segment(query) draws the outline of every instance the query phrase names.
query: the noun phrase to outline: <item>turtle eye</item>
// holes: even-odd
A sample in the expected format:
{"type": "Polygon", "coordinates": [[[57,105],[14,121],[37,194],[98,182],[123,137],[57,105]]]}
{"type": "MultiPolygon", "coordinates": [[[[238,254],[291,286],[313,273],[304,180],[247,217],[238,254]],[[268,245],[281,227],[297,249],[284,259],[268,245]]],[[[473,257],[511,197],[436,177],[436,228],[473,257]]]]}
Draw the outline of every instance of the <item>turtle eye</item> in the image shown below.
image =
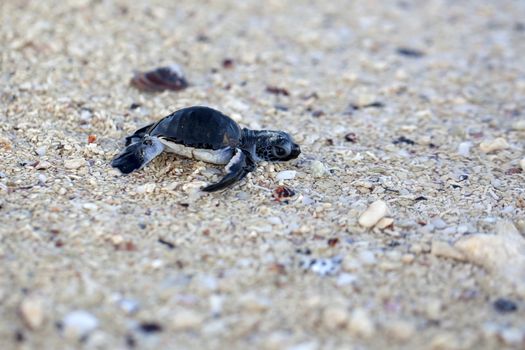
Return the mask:
{"type": "Polygon", "coordinates": [[[284,148],[279,147],[275,147],[275,154],[280,157],[285,156],[287,152],[286,151],[284,148]]]}

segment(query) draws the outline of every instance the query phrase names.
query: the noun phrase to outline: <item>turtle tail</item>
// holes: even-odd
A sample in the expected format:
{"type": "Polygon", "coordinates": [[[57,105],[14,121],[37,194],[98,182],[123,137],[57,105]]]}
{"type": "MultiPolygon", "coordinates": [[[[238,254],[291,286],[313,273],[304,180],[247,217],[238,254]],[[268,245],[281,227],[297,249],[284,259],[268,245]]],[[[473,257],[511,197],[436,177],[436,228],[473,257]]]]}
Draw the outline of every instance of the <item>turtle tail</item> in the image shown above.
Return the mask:
{"type": "Polygon", "coordinates": [[[147,137],[140,141],[129,145],[117,156],[111,161],[111,166],[120,170],[124,174],[128,174],[145,166],[156,157],[164,150],[164,146],[157,138],[147,137]]]}

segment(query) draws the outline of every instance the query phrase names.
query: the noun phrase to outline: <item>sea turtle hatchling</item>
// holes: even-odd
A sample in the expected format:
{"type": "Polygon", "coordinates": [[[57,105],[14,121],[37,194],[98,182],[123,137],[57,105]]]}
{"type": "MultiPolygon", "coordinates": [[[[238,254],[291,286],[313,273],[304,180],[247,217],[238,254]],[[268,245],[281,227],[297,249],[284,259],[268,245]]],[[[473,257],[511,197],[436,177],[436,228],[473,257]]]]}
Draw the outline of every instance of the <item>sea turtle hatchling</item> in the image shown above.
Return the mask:
{"type": "Polygon", "coordinates": [[[226,175],[218,182],[204,187],[203,191],[211,192],[223,189],[240,180],[255,169],[257,161],[286,161],[297,158],[301,152],[299,145],[295,144],[291,136],[285,132],[281,131],[241,129],[237,123],[227,116],[218,111],[207,107],[195,106],[179,110],[163,118],[157,122],[145,126],[126,138],[126,148],[110,162],[113,167],[118,168],[123,174],[128,174],[145,166],[161,153],[165,151],[215,164],[225,164],[226,175]]]}

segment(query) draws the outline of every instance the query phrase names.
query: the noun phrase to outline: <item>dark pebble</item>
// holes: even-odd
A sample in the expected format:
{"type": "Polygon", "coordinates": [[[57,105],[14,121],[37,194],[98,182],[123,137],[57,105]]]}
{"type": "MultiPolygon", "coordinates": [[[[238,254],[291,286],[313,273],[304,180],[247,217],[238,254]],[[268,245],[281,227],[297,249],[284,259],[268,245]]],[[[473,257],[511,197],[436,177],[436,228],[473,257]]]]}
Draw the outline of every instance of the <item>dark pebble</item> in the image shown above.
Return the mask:
{"type": "Polygon", "coordinates": [[[388,247],[393,248],[401,245],[401,243],[397,241],[393,240],[391,242],[390,240],[387,244],[388,247]]]}
{"type": "Polygon", "coordinates": [[[165,240],[161,238],[160,239],[159,237],[158,242],[168,247],[170,250],[175,248],[175,244],[174,244],[171,242],[165,240]]]}
{"type": "Polygon", "coordinates": [[[400,55],[407,57],[414,58],[419,58],[424,56],[425,54],[424,52],[419,50],[405,47],[399,47],[401,48],[397,48],[396,52],[400,55]]]}
{"type": "Polygon", "coordinates": [[[223,68],[228,69],[232,69],[234,66],[234,60],[230,58],[225,58],[222,62],[222,64],[223,68]]]}
{"type": "Polygon", "coordinates": [[[402,136],[397,139],[393,141],[393,144],[399,144],[404,143],[410,145],[415,145],[415,142],[412,140],[403,136],[402,136]]]}
{"type": "Polygon", "coordinates": [[[161,325],[155,322],[144,322],[140,324],[139,328],[142,332],[147,333],[153,333],[162,332],[163,328],[161,325]]]}
{"type": "Polygon", "coordinates": [[[373,102],[368,104],[360,105],[353,103],[352,102],[349,106],[349,109],[354,110],[358,110],[366,108],[381,108],[385,107],[385,104],[381,102],[377,101],[373,102]]]}
{"type": "Polygon", "coordinates": [[[512,312],[517,311],[518,308],[516,303],[511,300],[503,298],[498,298],[493,304],[493,305],[496,310],[497,311],[501,313],[508,313],[512,312]]]}
{"type": "Polygon", "coordinates": [[[335,247],[339,242],[339,238],[331,238],[329,239],[328,239],[327,243],[329,247],[335,247]]]}
{"type": "Polygon", "coordinates": [[[519,174],[522,172],[522,169],[518,168],[511,168],[506,171],[505,172],[506,175],[510,175],[519,174]]]}
{"type": "Polygon", "coordinates": [[[25,337],[22,331],[18,330],[16,331],[15,332],[15,341],[20,343],[25,341],[25,337]]]}
{"type": "Polygon", "coordinates": [[[312,114],[313,117],[320,117],[324,115],[325,114],[324,111],[320,110],[315,110],[317,111],[313,111],[312,114]]]}
{"type": "Polygon", "coordinates": [[[345,135],[345,140],[352,143],[356,143],[357,141],[357,135],[355,133],[351,132],[345,135]]]}
{"type": "Polygon", "coordinates": [[[468,180],[469,176],[465,174],[463,174],[459,176],[459,181],[464,181],[468,180]]]}
{"type": "Polygon", "coordinates": [[[125,337],[125,341],[128,348],[135,348],[136,346],[136,341],[132,334],[127,334],[125,337]]]}
{"type": "Polygon", "coordinates": [[[274,86],[267,86],[266,88],[266,92],[274,94],[279,95],[289,96],[290,95],[287,89],[274,86]]]}

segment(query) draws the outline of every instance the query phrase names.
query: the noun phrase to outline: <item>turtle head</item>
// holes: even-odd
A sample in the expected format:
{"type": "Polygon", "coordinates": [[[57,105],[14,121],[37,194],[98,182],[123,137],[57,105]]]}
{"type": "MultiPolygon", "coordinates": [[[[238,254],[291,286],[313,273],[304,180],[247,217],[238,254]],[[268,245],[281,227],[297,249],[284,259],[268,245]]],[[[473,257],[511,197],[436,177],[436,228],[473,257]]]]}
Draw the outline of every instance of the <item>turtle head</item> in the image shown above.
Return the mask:
{"type": "Polygon", "coordinates": [[[163,151],[164,147],[160,140],[155,137],[144,136],[140,141],[128,145],[111,163],[111,166],[119,169],[123,174],[128,174],[145,166],[146,165],[163,151]]]}
{"type": "Polygon", "coordinates": [[[263,131],[254,131],[255,152],[257,157],[262,160],[271,161],[288,161],[297,158],[301,152],[299,145],[296,144],[288,133],[281,131],[261,130],[263,131]]]}

